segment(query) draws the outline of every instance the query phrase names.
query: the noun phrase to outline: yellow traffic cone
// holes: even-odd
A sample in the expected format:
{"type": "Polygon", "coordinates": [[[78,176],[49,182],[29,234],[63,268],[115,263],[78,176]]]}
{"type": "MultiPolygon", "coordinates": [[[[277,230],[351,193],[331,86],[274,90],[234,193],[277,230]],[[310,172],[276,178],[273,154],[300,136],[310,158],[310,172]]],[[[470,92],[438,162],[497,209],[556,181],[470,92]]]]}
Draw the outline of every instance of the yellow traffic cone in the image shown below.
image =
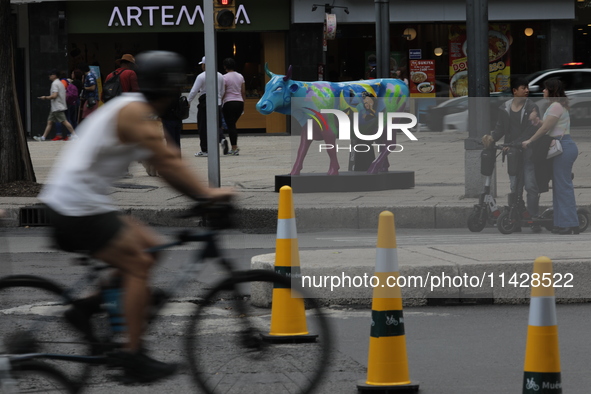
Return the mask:
{"type": "Polygon", "coordinates": [[[537,258],[534,263],[534,272],[531,279],[531,296],[524,368],[523,393],[550,394],[557,394],[562,393],[561,373],[555,299],[553,276],[552,261],[547,257],[542,256],[537,258]]]}
{"type": "Polygon", "coordinates": [[[391,287],[386,286],[388,276],[399,277],[394,216],[392,212],[384,211],[379,215],[376,267],[375,276],[379,278],[379,285],[373,289],[372,312],[368,362],[367,380],[358,382],[357,387],[359,392],[419,392],[419,383],[411,383],[409,376],[402,304],[401,288],[397,286],[391,287]]]}
{"type": "MultiPolygon", "coordinates": [[[[318,335],[310,335],[307,328],[304,299],[300,297],[292,297],[292,292],[290,288],[285,288],[278,284],[275,284],[273,291],[270,331],[264,338],[271,342],[314,342],[318,335]]],[[[290,278],[301,278],[298,243],[292,189],[288,186],[284,186],[280,189],[279,200],[278,219],[276,243],[275,272],[290,278]]]]}

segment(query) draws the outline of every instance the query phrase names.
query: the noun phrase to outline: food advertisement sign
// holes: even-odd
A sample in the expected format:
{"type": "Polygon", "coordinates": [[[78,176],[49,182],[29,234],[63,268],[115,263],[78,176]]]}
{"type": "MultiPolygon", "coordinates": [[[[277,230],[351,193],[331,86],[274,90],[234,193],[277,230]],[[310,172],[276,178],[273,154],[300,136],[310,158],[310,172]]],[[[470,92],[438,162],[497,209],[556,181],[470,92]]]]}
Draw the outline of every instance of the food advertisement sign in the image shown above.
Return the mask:
{"type": "MultiPolygon", "coordinates": [[[[510,47],[512,40],[508,24],[490,24],[488,35],[489,41],[488,50],[489,60],[490,92],[501,92],[510,88],[510,47]]],[[[450,91],[453,97],[465,96],[468,95],[468,59],[466,33],[466,27],[459,25],[450,26],[449,43],[450,81],[450,91]]]]}
{"type": "Polygon", "coordinates": [[[418,97],[435,97],[435,60],[409,60],[410,72],[410,76],[409,85],[411,97],[413,96],[418,97]]]}

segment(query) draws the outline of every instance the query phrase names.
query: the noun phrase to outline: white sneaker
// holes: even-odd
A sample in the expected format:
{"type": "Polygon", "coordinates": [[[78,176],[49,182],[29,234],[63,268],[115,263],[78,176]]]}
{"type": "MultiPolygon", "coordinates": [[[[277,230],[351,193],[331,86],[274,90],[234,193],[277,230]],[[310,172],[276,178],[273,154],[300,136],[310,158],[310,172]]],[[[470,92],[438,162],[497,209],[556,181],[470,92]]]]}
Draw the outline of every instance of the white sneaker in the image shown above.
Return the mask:
{"type": "Polygon", "coordinates": [[[208,153],[207,152],[203,152],[201,151],[197,153],[196,152],[195,157],[207,157],[208,155],[208,153]]]}
{"type": "Polygon", "coordinates": [[[240,155],[239,154],[240,149],[238,148],[234,149],[236,150],[230,150],[228,153],[228,155],[236,156],[240,155]]]}
{"type": "Polygon", "coordinates": [[[33,136],[33,139],[36,141],[45,141],[45,137],[41,136],[33,136]]]}
{"type": "Polygon", "coordinates": [[[221,142],[222,150],[224,155],[228,155],[229,153],[229,145],[225,137],[221,142]]]}
{"type": "Polygon", "coordinates": [[[69,140],[78,140],[79,138],[80,137],[76,134],[72,134],[71,136],[70,134],[69,140]]]}

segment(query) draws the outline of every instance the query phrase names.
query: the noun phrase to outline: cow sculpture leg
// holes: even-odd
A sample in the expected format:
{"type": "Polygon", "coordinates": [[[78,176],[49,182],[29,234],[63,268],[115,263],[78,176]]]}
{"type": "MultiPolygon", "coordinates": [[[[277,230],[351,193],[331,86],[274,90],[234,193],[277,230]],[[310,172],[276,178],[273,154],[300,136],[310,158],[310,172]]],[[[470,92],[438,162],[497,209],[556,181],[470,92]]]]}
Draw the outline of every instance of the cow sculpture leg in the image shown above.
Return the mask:
{"type": "MultiPolygon", "coordinates": [[[[372,163],[368,169],[366,173],[369,174],[375,174],[383,172],[387,172],[389,169],[389,163],[388,156],[390,152],[387,147],[396,143],[396,135],[397,134],[393,133],[392,140],[385,140],[385,137],[380,138],[376,143],[379,144],[386,144],[380,147],[380,151],[378,157],[372,163]]],[[[395,147],[390,148],[394,149],[395,147]]]]}
{"type": "Polygon", "coordinates": [[[301,133],[300,144],[298,148],[296,159],[290,175],[299,175],[303,167],[303,163],[312,141],[324,141],[325,144],[333,146],[333,149],[326,149],[329,156],[330,162],[329,169],[327,175],[338,175],[340,167],[338,161],[336,147],[336,136],[330,129],[326,130],[321,130],[315,126],[313,129],[313,140],[307,138],[307,127],[303,127],[301,133]]]}

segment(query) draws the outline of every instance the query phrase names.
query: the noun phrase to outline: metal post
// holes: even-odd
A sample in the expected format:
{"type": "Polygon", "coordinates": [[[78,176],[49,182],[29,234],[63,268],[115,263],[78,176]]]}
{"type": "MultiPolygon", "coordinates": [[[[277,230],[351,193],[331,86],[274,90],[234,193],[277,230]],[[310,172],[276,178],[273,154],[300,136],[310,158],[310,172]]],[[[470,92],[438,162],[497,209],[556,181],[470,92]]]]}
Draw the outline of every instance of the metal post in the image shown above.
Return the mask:
{"type": "MultiPolygon", "coordinates": [[[[468,105],[468,125],[469,135],[465,142],[465,197],[477,197],[481,192],[483,181],[480,171],[480,152],[483,146],[478,144],[484,134],[490,133],[490,123],[489,100],[485,98],[489,96],[489,85],[488,32],[488,0],[466,0],[466,18],[468,77],[468,94],[470,98],[468,105]]],[[[496,178],[491,187],[493,194],[496,189],[496,178]]]]}
{"type": "Polygon", "coordinates": [[[390,39],[389,22],[390,24],[389,15],[389,0],[375,0],[376,26],[376,55],[377,65],[376,69],[377,73],[377,78],[389,78],[390,64],[390,39]]]}
{"type": "Polygon", "coordinates": [[[218,108],[217,71],[216,42],[216,32],[214,26],[213,12],[214,12],[212,0],[204,0],[204,35],[206,66],[206,94],[207,128],[208,170],[208,179],[211,187],[220,187],[220,181],[219,140],[218,133],[218,108]]]}

